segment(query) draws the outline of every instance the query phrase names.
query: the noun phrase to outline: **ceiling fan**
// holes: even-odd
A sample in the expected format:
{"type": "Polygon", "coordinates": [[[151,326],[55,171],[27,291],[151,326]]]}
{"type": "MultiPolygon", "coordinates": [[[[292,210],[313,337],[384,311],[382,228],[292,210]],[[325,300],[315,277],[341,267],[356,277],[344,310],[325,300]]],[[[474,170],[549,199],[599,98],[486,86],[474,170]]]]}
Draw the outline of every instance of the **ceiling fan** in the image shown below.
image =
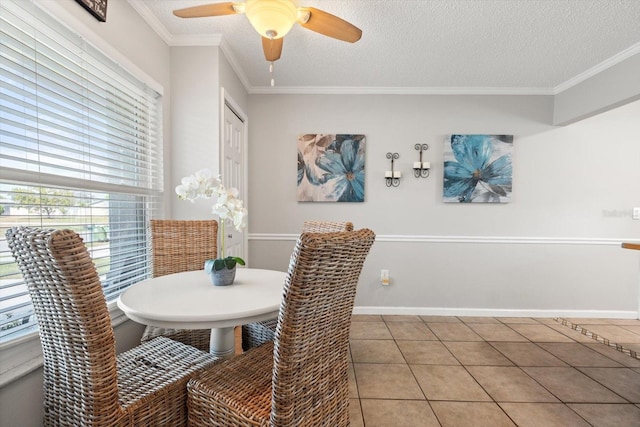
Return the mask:
{"type": "Polygon", "coordinates": [[[361,39],[362,31],[352,24],[327,12],[311,7],[297,7],[293,0],[247,0],[243,2],[223,2],[185,8],[173,11],[174,15],[184,18],[219,16],[245,13],[252,25],[262,37],[262,43],[265,59],[271,62],[278,60],[281,55],[284,37],[296,22],[303,27],[329,37],[353,43],[361,39]]]}

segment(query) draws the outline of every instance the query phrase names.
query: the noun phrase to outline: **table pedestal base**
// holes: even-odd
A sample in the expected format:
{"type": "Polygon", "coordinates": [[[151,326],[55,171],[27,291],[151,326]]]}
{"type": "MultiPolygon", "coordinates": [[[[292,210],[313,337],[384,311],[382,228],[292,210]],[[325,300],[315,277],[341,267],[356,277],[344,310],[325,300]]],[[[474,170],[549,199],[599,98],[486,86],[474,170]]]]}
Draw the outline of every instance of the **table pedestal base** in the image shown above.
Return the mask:
{"type": "Polygon", "coordinates": [[[235,340],[234,327],[226,327],[224,328],[212,328],[210,340],[210,353],[215,356],[220,358],[229,359],[233,357],[235,353],[235,340]]]}

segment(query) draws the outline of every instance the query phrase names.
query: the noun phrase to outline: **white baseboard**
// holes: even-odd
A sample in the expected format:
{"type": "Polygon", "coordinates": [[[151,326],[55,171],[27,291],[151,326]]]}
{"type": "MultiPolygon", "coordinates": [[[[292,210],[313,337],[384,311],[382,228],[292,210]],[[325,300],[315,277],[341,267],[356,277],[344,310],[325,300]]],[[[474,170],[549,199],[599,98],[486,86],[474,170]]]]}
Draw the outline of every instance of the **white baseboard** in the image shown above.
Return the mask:
{"type": "Polygon", "coordinates": [[[551,318],[558,317],[581,318],[601,318],[624,319],[640,319],[639,313],[634,311],[621,311],[613,310],[609,311],[599,310],[565,310],[561,309],[555,310],[531,309],[493,309],[471,308],[450,308],[428,307],[392,307],[370,306],[355,306],[352,314],[383,315],[397,315],[452,316],[495,317],[528,317],[551,318]]]}

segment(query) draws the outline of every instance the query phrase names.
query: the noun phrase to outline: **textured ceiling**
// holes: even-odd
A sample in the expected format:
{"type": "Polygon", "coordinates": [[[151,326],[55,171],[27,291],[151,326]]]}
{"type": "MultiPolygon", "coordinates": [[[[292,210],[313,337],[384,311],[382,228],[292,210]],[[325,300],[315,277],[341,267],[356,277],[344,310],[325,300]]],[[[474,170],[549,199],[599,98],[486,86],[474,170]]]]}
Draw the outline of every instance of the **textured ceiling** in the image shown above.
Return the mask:
{"type": "MultiPolygon", "coordinates": [[[[362,39],[354,44],[331,39],[296,25],[285,37],[281,59],[275,63],[276,91],[300,90],[394,93],[553,93],[618,61],[640,53],[640,0],[297,0],[297,6],[313,6],[343,18],[363,30],[362,39]]],[[[218,39],[250,91],[269,91],[269,67],[263,56],[260,38],[244,15],[185,19],[173,16],[171,10],[216,2],[199,0],[128,0],[131,4],[170,45],[191,45],[214,44],[218,39]]]]}

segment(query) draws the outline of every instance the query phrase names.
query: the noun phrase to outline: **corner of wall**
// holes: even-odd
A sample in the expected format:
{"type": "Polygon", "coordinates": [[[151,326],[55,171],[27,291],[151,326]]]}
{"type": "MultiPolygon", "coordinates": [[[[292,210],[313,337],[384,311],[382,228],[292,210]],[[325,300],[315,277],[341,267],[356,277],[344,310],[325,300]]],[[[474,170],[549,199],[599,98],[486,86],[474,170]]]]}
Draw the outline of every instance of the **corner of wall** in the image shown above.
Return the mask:
{"type": "Polygon", "coordinates": [[[564,126],[602,113],[640,99],[640,52],[627,58],[580,82],[557,93],[554,98],[554,105],[553,124],[557,126],[564,126]]]}

